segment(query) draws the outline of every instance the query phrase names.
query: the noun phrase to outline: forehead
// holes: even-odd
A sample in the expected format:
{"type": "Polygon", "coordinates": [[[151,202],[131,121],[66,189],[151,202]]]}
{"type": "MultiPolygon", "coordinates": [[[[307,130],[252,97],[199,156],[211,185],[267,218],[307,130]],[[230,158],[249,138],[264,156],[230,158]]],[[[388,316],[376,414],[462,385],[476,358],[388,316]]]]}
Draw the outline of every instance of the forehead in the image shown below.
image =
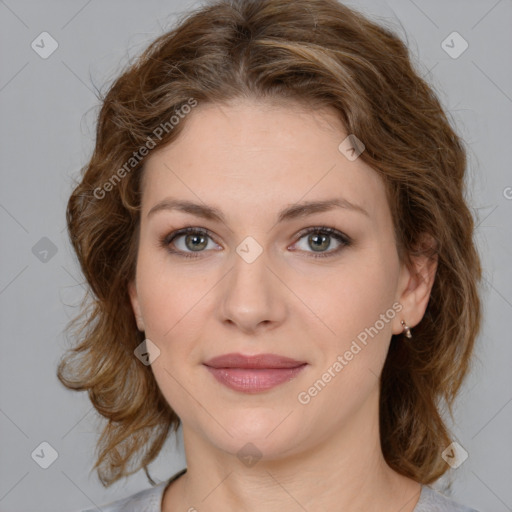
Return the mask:
{"type": "Polygon", "coordinates": [[[317,200],[338,195],[361,206],[374,216],[387,206],[383,181],[375,171],[359,158],[353,161],[348,160],[338,148],[340,144],[348,135],[335,110],[309,108],[303,104],[239,100],[224,104],[200,104],[185,118],[183,130],[178,138],[166,147],[160,148],[147,157],[144,168],[142,211],[147,212],[153,204],[170,195],[213,204],[223,209],[231,205],[260,213],[267,206],[271,208],[304,200],[317,200]]]}

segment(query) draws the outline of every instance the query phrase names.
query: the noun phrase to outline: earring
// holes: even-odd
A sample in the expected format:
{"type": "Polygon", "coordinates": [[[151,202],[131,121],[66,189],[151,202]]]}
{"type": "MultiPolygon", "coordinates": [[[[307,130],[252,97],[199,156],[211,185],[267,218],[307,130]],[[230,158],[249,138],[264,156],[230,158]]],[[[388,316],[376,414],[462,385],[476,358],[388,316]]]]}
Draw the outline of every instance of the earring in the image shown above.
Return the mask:
{"type": "Polygon", "coordinates": [[[402,319],[401,323],[404,328],[405,334],[406,337],[410,339],[411,338],[412,338],[411,330],[410,329],[404,321],[402,319]]]}

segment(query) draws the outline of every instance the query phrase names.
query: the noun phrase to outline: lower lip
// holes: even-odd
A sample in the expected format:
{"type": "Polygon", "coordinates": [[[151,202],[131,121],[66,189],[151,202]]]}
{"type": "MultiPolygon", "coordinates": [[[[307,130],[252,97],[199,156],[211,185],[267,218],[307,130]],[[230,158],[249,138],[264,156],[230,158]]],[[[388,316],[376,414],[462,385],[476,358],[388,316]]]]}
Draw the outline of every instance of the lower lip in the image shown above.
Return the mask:
{"type": "Polygon", "coordinates": [[[207,366],[207,368],[219,382],[234,390],[249,393],[256,393],[271,389],[292,379],[305,368],[306,364],[293,368],[271,369],[226,368],[215,368],[207,366]]]}

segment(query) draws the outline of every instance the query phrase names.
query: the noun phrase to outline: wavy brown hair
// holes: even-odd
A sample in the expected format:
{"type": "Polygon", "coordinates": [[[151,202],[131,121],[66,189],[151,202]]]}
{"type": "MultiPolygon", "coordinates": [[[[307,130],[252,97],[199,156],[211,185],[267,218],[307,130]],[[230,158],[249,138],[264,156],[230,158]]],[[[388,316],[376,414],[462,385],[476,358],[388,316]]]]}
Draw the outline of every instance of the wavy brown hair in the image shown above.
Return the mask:
{"type": "Polygon", "coordinates": [[[438,259],[437,272],[424,318],[414,329],[413,342],[407,342],[402,334],[393,335],[381,378],[380,407],[381,447],[387,463],[397,472],[426,485],[436,480],[449,468],[440,455],[451,440],[440,409],[446,404],[452,415],[452,404],[467,372],[482,316],[478,288],[481,277],[480,259],[473,241],[474,222],[465,198],[466,149],[452,127],[434,91],[415,70],[406,45],[392,30],[333,0],[219,0],[187,14],[174,29],[159,37],[119,75],[101,100],[94,151],[70,197],[66,211],[69,236],[90,290],[81,305],[81,312],[66,328],[78,342],[59,361],[58,378],[67,388],[87,392],[96,411],[108,420],[97,443],[98,458],[94,466],[104,487],[143,468],[152,483],[146,467],[158,455],[171,430],[176,432],[181,422],[159,390],[151,370],[134,357],[134,350],[145,338],[137,329],[126,286],[135,276],[140,207],[140,184],[145,162],[129,160],[150,140],[157,149],[176,140],[187,121],[186,115],[160,138],[158,129],[188,103],[220,103],[239,98],[273,99],[335,109],[349,134],[355,134],[367,147],[360,157],[384,179],[391,211],[400,261],[410,264],[416,254],[438,259]],[[436,243],[427,247],[419,242],[426,232],[436,243]]]}

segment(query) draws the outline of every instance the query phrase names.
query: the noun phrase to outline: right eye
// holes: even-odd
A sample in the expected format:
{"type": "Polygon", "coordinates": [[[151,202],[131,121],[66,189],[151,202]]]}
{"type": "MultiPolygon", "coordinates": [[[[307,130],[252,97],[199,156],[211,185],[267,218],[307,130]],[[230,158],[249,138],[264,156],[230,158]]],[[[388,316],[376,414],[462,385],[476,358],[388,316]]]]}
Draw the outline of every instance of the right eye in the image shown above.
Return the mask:
{"type": "Polygon", "coordinates": [[[204,252],[208,247],[209,239],[213,242],[210,232],[204,228],[198,228],[188,227],[172,232],[161,239],[161,245],[171,253],[182,257],[191,258],[195,258],[199,257],[199,254],[195,255],[193,254],[204,252]],[[181,246],[176,244],[179,242],[181,246]],[[177,249],[172,247],[172,246],[177,247],[177,249]]]}

